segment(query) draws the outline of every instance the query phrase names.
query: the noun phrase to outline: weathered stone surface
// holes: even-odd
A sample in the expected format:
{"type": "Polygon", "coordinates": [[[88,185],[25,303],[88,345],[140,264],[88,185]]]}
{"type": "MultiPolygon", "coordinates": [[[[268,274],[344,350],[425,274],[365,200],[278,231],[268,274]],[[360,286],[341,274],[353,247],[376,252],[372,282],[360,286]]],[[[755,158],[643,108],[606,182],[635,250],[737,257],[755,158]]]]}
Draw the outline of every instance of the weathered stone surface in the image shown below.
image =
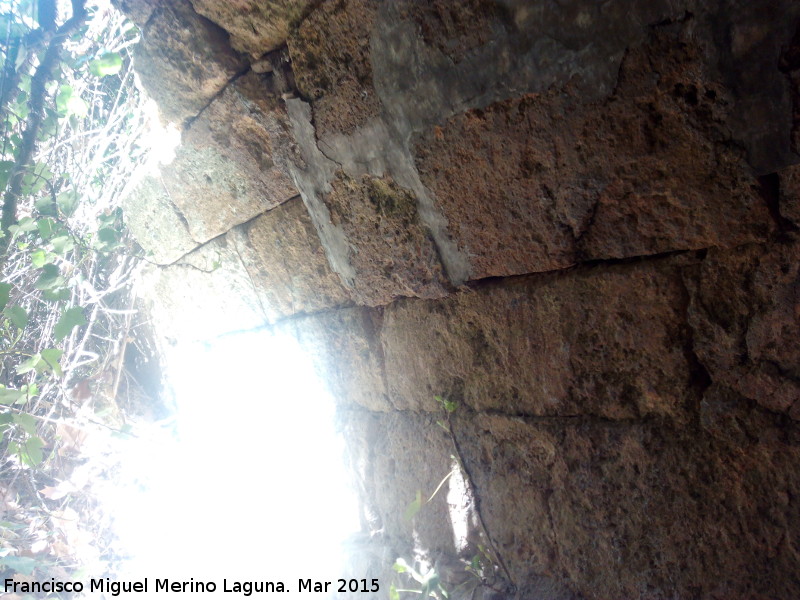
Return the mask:
{"type": "Polygon", "coordinates": [[[779,211],[782,217],[789,220],[796,226],[800,226],[800,165],[796,165],[780,171],[779,176],[779,211]]]}
{"type": "MultiPolygon", "coordinates": [[[[427,500],[454,465],[451,460],[452,446],[446,434],[430,415],[405,415],[400,413],[376,414],[357,410],[341,412],[343,434],[347,437],[353,436],[360,442],[348,456],[357,485],[371,500],[365,504],[371,512],[367,517],[370,529],[377,531],[383,529],[389,538],[395,538],[399,545],[415,531],[425,539],[425,546],[436,552],[455,553],[452,526],[446,499],[446,489],[431,502],[422,507],[413,520],[406,518],[406,508],[415,498],[417,491],[427,500]],[[426,458],[417,462],[405,459],[408,447],[418,445],[426,450],[426,458]]],[[[406,545],[405,552],[414,550],[406,545]]]]}
{"type": "Polygon", "coordinates": [[[726,86],[731,95],[732,108],[727,123],[733,138],[740,141],[747,151],[749,162],[758,174],[770,173],[798,160],[800,151],[798,144],[798,122],[800,66],[797,56],[800,40],[798,25],[800,21],[800,4],[792,1],[773,0],[766,3],[741,2],[737,0],[727,0],[715,11],[708,11],[699,18],[710,31],[700,33],[714,42],[707,46],[708,55],[723,75],[726,86]]]}
{"type": "Polygon", "coordinates": [[[273,321],[281,317],[301,313],[307,313],[347,303],[350,299],[338,276],[331,270],[310,218],[300,198],[295,198],[239,227],[228,233],[228,240],[236,249],[253,282],[268,320],[273,321]]]}
{"type": "Polygon", "coordinates": [[[291,25],[298,23],[311,0],[237,0],[233,2],[219,2],[215,0],[190,0],[196,11],[226,30],[231,35],[231,43],[234,49],[249,54],[256,58],[276,48],[285,42],[291,25]]]}
{"type": "Polygon", "coordinates": [[[242,264],[234,247],[223,236],[202,246],[176,263],[169,266],[151,268],[144,274],[141,295],[153,304],[149,311],[155,328],[161,338],[173,345],[176,341],[188,342],[207,339],[232,331],[242,331],[262,325],[265,319],[261,305],[248,273],[242,264]]]}
{"type": "Polygon", "coordinates": [[[161,0],[112,0],[112,4],[122,12],[133,22],[141,28],[146,24],[153,12],[159,4],[161,0]]]}
{"type": "Polygon", "coordinates": [[[410,192],[400,187],[391,180],[364,176],[359,180],[340,174],[332,183],[332,191],[324,198],[334,225],[342,228],[350,247],[349,261],[355,271],[353,298],[360,303],[370,305],[385,305],[397,296],[406,296],[426,298],[441,297],[447,294],[447,283],[434,245],[427,230],[419,219],[416,200],[410,192]]]}
{"type": "MultiPolygon", "coordinates": [[[[622,0],[537,3],[521,0],[412,1],[325,0],[313,6],[283,50],[270,54],[221,94],[187,131],[170,190],[172,200],[156,195],[181,237],[164,248],[163,261],[195,240],[221,236],[184,259],[202,270],[177,265],[158,273],[155,289],[171,307],[160,317],[171,336],[214,314],[217,331],[263,322],[296,335],[309,351],[337,399],[353,471],[364,503],[363,521],[383,563],[382,582],[397,555],[437,560],[445,583],[459,586],[480,540],[477,507],[521,597],[575,600],[800,597],[798,479],[800,398],[798,188],[790,131],[797,130],[796,36],[800,5],[792,0],[699,2],[695,0],[622,0]],[[404,514],[417,489],[428,496],[453,466],[452,455],[459,452],[476,487],[474,499],[452,477],[411,522],[404,514]],[[436,421],[443,417],[434,394],[456,401],[454,446],[436,421]]],[[[257,56],[284,21],[260,25],[265,11],[289,3],[193,3],[235,35],[235,45],[257,56]]],[[[158,7],[145,30],[164,31],[162,47],[179,37],[164,24],[187,3],[158,7]]],[[[168,74],[160,76],[188,113],[215,85],[181,96],[168,74]]],[[[198,81],[222,81],[225,72],[200,54],[198,81]]],[[[497,590],[476,590],[486,599],[514,598],[501,575],[497,590]]],[[[192,13],[188,22],[222,32],[192,13]]],[[[174,81],[186,86],[190,77],[179,71],[174,81]]]]}
{"type": "Polygon", "coordinates": [[[326,382],[334,399],[344,405],[353,404],[378,412],[392,411],[394,407],[387,396],[382,352],[378,335],[382,318],[380,310],[361,308],[347,308],[327,311],[281,323],[280,327],[295,336],[312,358],[322,381],[326,382]]]}
{"type": "Polygon", "coordinates": [[[784,241],[766,245],[750,245],[730,251],[711,251],[700,267],[686,279],[692,289],[689,322],[692,327],[695,351],[714,382],[724,385],[770,410],[788,414],[795,419],[800,419],[800,295],[798,285],[800,278],[800,244],[794,237],[784,241]]]}
{"type": "Polygon", "coordinates": [[[405,0],[400,3],[400,15],[413,21],[419,28],[422,38],[427,45],[435,47],[455,63],[461,62],[471,52],[506,34],[508,29],[514,26],[514,9],[509,5],[514,3],[502,3],[495,0],[467,0],[456,4],[442,0],[435,0],[423,3],[412,0],[405,0]]]}
{"type": "Polygon", "coordinates": [[[526,582],[543,575],[565,582],[582,598],[724,598],[791,597],[800,582],[797,577],[798,507],[790,500],[800,481],[792,465],[800,456],[798,428],[727,391],[711,391],[705,404],[713,412],[702,427],[674,428],[652,421],[622,425],[590,419],[527,420],[485,415],[456,420],[456,435],[461,440],[466,466],[472,472],[479,497],[493,500],[481,503],[483,519],[515,580],[526,582]]]}
{"type": "Polygon", "coordinates": [[[181,123],[186,119],[197,115],[217,93],[227,85],[231,78],[245,67],[246,62],[231,49],[227,35],[223,30],[206,19],[196,14],[188,0],[172,0],[157,4],[142,32],[142,42],[136,47],[135,58],[137,72],[149,94],[158,102],[161,113],[165,119],[181,123]]]}
{"type": "Polygon", "coordinates": [[[320,134],[331,131],[350,132],[365,123],[380,111],[380,103],[373,88],[369,38],[379,3],[369,0],[327,0],[314,10],[302,23],[296,32],[289,37],[288,43],[298,91],[306,98],[313,101],[315,124],[320,134]]]}
{"type": "Polygon", "coordinates": [[[741,155],[722,142],[716,125],[723,120],[724,102],[720,88],[698,78],[695,50],[670,36],[657,37],[651,46],[630,53],[623,64],[615,94],[610,100],[591,104],[577,103],[568,90],[499,103],[451,118],[442,128],[435,127],[417,140],[417,165],[424,184],[431,190],[449,223],[452,235],[471,258],[474,278],[560,269],[586,259],[626,257],[713,246],[731,246],[763,238],[772,226],[768,211],[757,192],[741,155]],[[652,69],[660,75],[650,83],[652,69]]]}
{"type": "Polygon", "coordinates": [[[138,183],[125,197],[122,204],[124,212],[126,225],[129,229],[150,260],[158,264],[170,264],[195,248],[198,244],[191,236],[184,217],[175,206],[161,178],[160,173],[150,175],[144,176],[138,183]]]}
{"type": "Polygon", "coordinates": [[[228,88],[195,120],[184,134],[182,143],[173,162],[163,169],[163,181],[173,202],[185,217],[193,238],[201,243],[215,237],[298,194],[281,153],[290,145],[283,108],[274,103],[266,110],[247,97],[255,93],[252,88],[260,85],[264,96],[268,93],[267,83],[255,74],[250,74],[228,88]]]}
{"type": "Polygon", "coordinates": [[[476,411],[494,410],[512,414],[541,415],[596,415],[612,419],[632,419],[654,414],[682,419],[683,406],[697,394],[692,388],[692,366],[686,355],[687,332],[683,322],[684,294],[677,263],[669,260],[647,265],[622,265],[607,269],[593,269],[545,279],[526,279],[498,286],[490,285],[434,303],[400,302],[386,309],[381,338],[384,349],[390,398],[398,408],[410,410],[439,410],[432,397],[437,394],[462,402],[476,411]]]}

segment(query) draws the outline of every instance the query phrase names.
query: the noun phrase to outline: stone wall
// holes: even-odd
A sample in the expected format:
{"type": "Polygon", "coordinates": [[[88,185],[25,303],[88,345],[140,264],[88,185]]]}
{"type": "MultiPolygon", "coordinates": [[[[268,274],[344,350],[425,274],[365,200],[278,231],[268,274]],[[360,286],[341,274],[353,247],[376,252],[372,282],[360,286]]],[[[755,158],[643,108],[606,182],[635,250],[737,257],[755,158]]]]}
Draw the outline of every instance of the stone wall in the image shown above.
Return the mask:
{"type": "Polygon", "coordinates": [[[216,315],[219,331],[267,326],[290,330],[309,347],[336,397],[376,569],[387,574],[393,558],[420,550],[437,562],[447,585],[470,584],[463,566],[484,547],[496,571],[484,598],[800,598],[800,166],[800,5],[789,0],[636,0],[603,2],[300,0],[217,2],[209,0],[118,0],[143,29],[136,70],[167,120],[182,126],[182,144],[174,161],[143,181],[127,203],[128,224],[156,265],[149,274],[154,319],[165,338],[185,336],[195,325],[180,316],[187,304],[216,315]],[[467,478],[408,520],[403,514],[419,488],[429,495],[456,460],[467,478]],[[458,404],[445,429],[437,394],[458,404]]]}

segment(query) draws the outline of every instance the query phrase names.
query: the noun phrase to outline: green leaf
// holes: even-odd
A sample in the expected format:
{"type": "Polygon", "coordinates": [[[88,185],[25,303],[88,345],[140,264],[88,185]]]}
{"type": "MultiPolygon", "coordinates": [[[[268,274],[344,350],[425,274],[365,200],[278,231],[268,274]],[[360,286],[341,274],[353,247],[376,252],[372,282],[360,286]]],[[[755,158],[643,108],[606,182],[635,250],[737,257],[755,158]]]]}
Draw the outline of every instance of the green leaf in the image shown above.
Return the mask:
{"type": "Polygon", "coordinates": [[[64,287],[65,281],[64,279],[60,274],[58,267],[52,264],[46,264],[42,269],[42,273],[35,284],[36,289],[43,290],[56,290],[56,288],[64,287]]]}
{"type": "Polygon", "coordinates": [[[55,216],[57,213],[56,206],[51,197],[47,196],[43,196],[35,201],[34,205],[38,213],[42,215],[49,216],[55,216]]]}
{"type": "Polygon", "coordinates": [[[56,201],[58,207],[61,212],[68,217],[72,215],[77,207],[78,197],[74,191],[66,191],[68,192],[63,192],[58,195],[56,201]]]}
{"type": "Polygon", "coordinates": [[[422,507],[423,503],[422,495],[421,494],[421,490],[417,490],[415,499],[407,506],[405,513],[405,520],[410,521],[415,517],[422,507]]]}
{"type": "Polygon", "coordinates": [[[53,244],[53,248],[54,252],[62,256],[66,253],[74,249],[75,245],[73,240],[70,236],[66,235],[52,238],[51,243],[53,244]]]}
{"type": "Polygon", "coordinates": [[[63,351],[55,348],[50,348],[42,351],[41,354],[42,359],[55,374],[60,377],[63,374],[59,360],[63,356],[63,351]]]}
{"type": "Polygon", "coordinates": [[[13,161],[0,161],[0,190],[5,189],[15,164],[13,161]]]}
{"type": "Polygon", "coordinates": [[[12,288],[12,285],[7,283],[0,283],[0,310],[3,310],[6,306],[9,300],[10,296],[10,292],[12,288]]]}
{"type": "Polygon", "coordinates": [[[72,96],[67,102],[67,115],[74,116],[80,118],[86,118],[89,112],[89,105],[81,98],[77,96],[72,96]]]}
{"type": "Polygon", "coordinates": [[[16,305],[7,307],[3,310],[3,314],[17,327],[21,329],[25,328],[28,322],[28,316],[26,311],[23,307],[16,305]]]}
{"type": "Polygon", "coordinates": [[[66,337],[71,332],[74,327],[86,324],[86,321],[83,314],[83,308],[78,306],[65,310],[54,327],[54,337],[56,341],[60,341],[66,337]]]}
{"type": "Polygon", "coordinates": [[[0,404],[7,405],[12,405],[16,403],[21,399],[27,399],[27,393],[23,390],[17,390],[0,385],[0,404]]]}
{"type": "Polygon", "coordinates": [[[54,230],[54,226],[55,222],[49,218],[43,218],[38,220],[37,225],[39,232],[41,238],[45,240],[49,239],[53,236],[54,230]]]}
{"type": "Polygon", "coordinates": [[[61,288],[57,290],[44,290],[42,294],[43,298],[48,301],[62,301],[69,300],[70,296],[71,296],[70,291],[66,288],[61,288]]]}
{"type": "Polygon", "coordinates": [[[36,163],[32,169],[25,173],[22,179],[22,189],[24,194],[29,195],[34,195],[41,191],[44,187],[52,178],[53,174],[46,163],[36,163]]]}
{"type": "Polygon", "coordinates": [[[69,100],[73,95],[74,92],[73,87],[67,84],[62,84],[59,89],[59,92],[56,97],[56,107],[60,114],[61,113],[66,114],[67,110],[67,104],[69,100]]]}
{"type": "Polygon", "coordinates": [[[33,231],[37,229],[38,225],[37,221],[30,217],[25,217],[20,220],[18,224],[18,228],[20,232],[28,232],[33,231]]]}
{"type": "Polygon", "coordinates": [[[89,69],[92,74],[98,77],[103,77],[116,74],[122,69],[122,57],[117,53],[105,53],[98,58],[89,62],[89,69]]]}
{"type": "Polygon", "coordinates": [[[32,415],[25,413],[18,413],[13,415],[13,421],[17,424],[21,426],[28,434],[33,436],[36,435],[37,420],[32,415]]]}
{"type": "Polygon", "coordinates": [[[12,556],[7,556],[0,559],[0,564],[9,568],[14,571],[23,575],[32,575],[34,570],[39,566],[39,562],[36,559],[28,557],[12,556]]]}
{"type": "Polygon", "coordinates": [[[32,265],[36,268],[42,268],[46,264],[50,262],[47,256],[47,252],[43,249],[40,248],[33,251],[30,256],[32,265]]]}
{"type": "Polygon", "coordinates": [[[391,585],[390,583],[389,595],[389,599],[392,600],[400,600],[400,596],[393,582],[391,585]]]}
{"type": "Polygon", "coordinates": [[[29,372],[34,370],[38,370],[37,367],[42,360],[41,354],[36,353],[16,367],[17,374],[21,375],[29,372]]]}
{"type": "Polygon", "coordinates": [[[45,444],[41,438],[33,436],[26,440],[22,445],[18,445],[18,448],[20,459],[29,466],[35,467],[42,463],[43,459],[43,448],[45,444]]]}
{"type": "Polygon", "coordinates": [[[102,251],[110,251],[119,245],[119,239],[118,232],[114,229],[110,227],[104,227],[99,229],[97,233],[96,247],[102,251]]]}
{"type": "Polygon", "coordinates": [[[56,107],[58,112],[62,117],[74,115],[81,118],[86,117],[89,109],[88,105],[80,96],[76,94],[71,85],[64,84],[59,87],[59,92],[56,98],[56,107]]]}
{"type": "Polygon", "coordinates": [[[457,408],[457,403],[453,401],[448,400],[438,395],[434,396],[434,398],[438,403],[442,405],[442,406],[448,414],[454,413],[457,408]]]}

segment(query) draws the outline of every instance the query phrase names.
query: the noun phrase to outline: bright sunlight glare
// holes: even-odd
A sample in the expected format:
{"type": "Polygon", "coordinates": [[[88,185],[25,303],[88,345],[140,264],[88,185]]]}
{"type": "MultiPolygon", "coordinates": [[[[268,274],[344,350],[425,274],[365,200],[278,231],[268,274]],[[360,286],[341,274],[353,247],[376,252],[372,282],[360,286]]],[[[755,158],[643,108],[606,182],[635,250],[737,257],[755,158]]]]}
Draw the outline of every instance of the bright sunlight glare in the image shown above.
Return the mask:
{"type": "Polygon", "coordinates": [[[259,330],[219,338],[211,343],[179,343],[167,359],[176,394],[177,434],[161,433],[134,445],[125,464],[128,484],[110,490],[109,497],[123,549],[131,555],[122,578],[167,577],[221,582],[223,578],[251,581],[285,581],[294,593],[298,577],[341,577],[341,542],[358,528],[356,501],[348,486],[342,462],[342,441],[333,431],[333,403],[298,342],[290,336],[259,330]]]}

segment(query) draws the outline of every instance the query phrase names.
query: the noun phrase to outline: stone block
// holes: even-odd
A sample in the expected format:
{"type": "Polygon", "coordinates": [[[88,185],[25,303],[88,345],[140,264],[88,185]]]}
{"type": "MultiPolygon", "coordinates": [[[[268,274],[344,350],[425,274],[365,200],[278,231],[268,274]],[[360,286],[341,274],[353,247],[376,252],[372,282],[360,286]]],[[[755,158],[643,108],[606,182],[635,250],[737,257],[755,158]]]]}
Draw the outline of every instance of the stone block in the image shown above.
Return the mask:
{"type": "Polygon", "coordinates": [[[800,244],[793,236],[782,241],[766,245],[750,245],[728,251],[713,250],[698,268],[689,273],[687,284],[692,292],[689,316],[695,352],[714,382],[728,387],[768,409],[800,419],[800,297],[797,292],[800,275],[800,244]]]}
{"type": "Polygon", "coordinates": [[[524,278],[464,291],[444,300],[427,302],[401,301],[386,308],[381,340],[384,348],[389,394],[397,408],[412,410],[438,410],[433,395],[442,395],[478,411],[494,410],[509,414],[575,416],[596,415],[611,419],[628,419],[657,415],[684,419],[684,405],[697,396],[693,385],[693,368],[686,353],[688,338],[684,318],[685,292],[681,282],[680,261],[664,260],[646,264],[635,264],[580,270],[561,275],[524,278]]]}
{"type": "Polygon", "coordinates": [[[171,0],[159,3],[152,10],[147,3],[149,17],[142,31],[142,42],[137,45],[135,52],[136,70],[150,96],[156,100],[164,119],[181,124],[187,119],[196,116],[220,90],[224,88],[234,76],[246,67],[246,61],[231,49],[227,33],[216,25],[196,13],[188,0],[171,0]]]}
{"type": "MultiPolygon", "coordinates": [[[[282,203],[298,194],[281,154],[290,143],[282,110],[276,103],[269,111],[247,98],[259,84],[259,75],[249,74],[240,82],[228,87],[186,130],[174,161],[162,169],[162,178],[173,202],[185,218],[193,238],[202,243],[282,203]]],[[[267,95],[268,89],[263,81],[263,94],[267,95]]]]}
{"type": "Polygon", "coordinates": [[[270,321],[299,313],[309,313],[348,303],[350,298],[338,275],[331,270],[316,232],[302,201],[299,196],[230,231],[227,235],[228,240],[237,248],[239,256],[250,275],[263,305],[266,318],[270,321]]]}

